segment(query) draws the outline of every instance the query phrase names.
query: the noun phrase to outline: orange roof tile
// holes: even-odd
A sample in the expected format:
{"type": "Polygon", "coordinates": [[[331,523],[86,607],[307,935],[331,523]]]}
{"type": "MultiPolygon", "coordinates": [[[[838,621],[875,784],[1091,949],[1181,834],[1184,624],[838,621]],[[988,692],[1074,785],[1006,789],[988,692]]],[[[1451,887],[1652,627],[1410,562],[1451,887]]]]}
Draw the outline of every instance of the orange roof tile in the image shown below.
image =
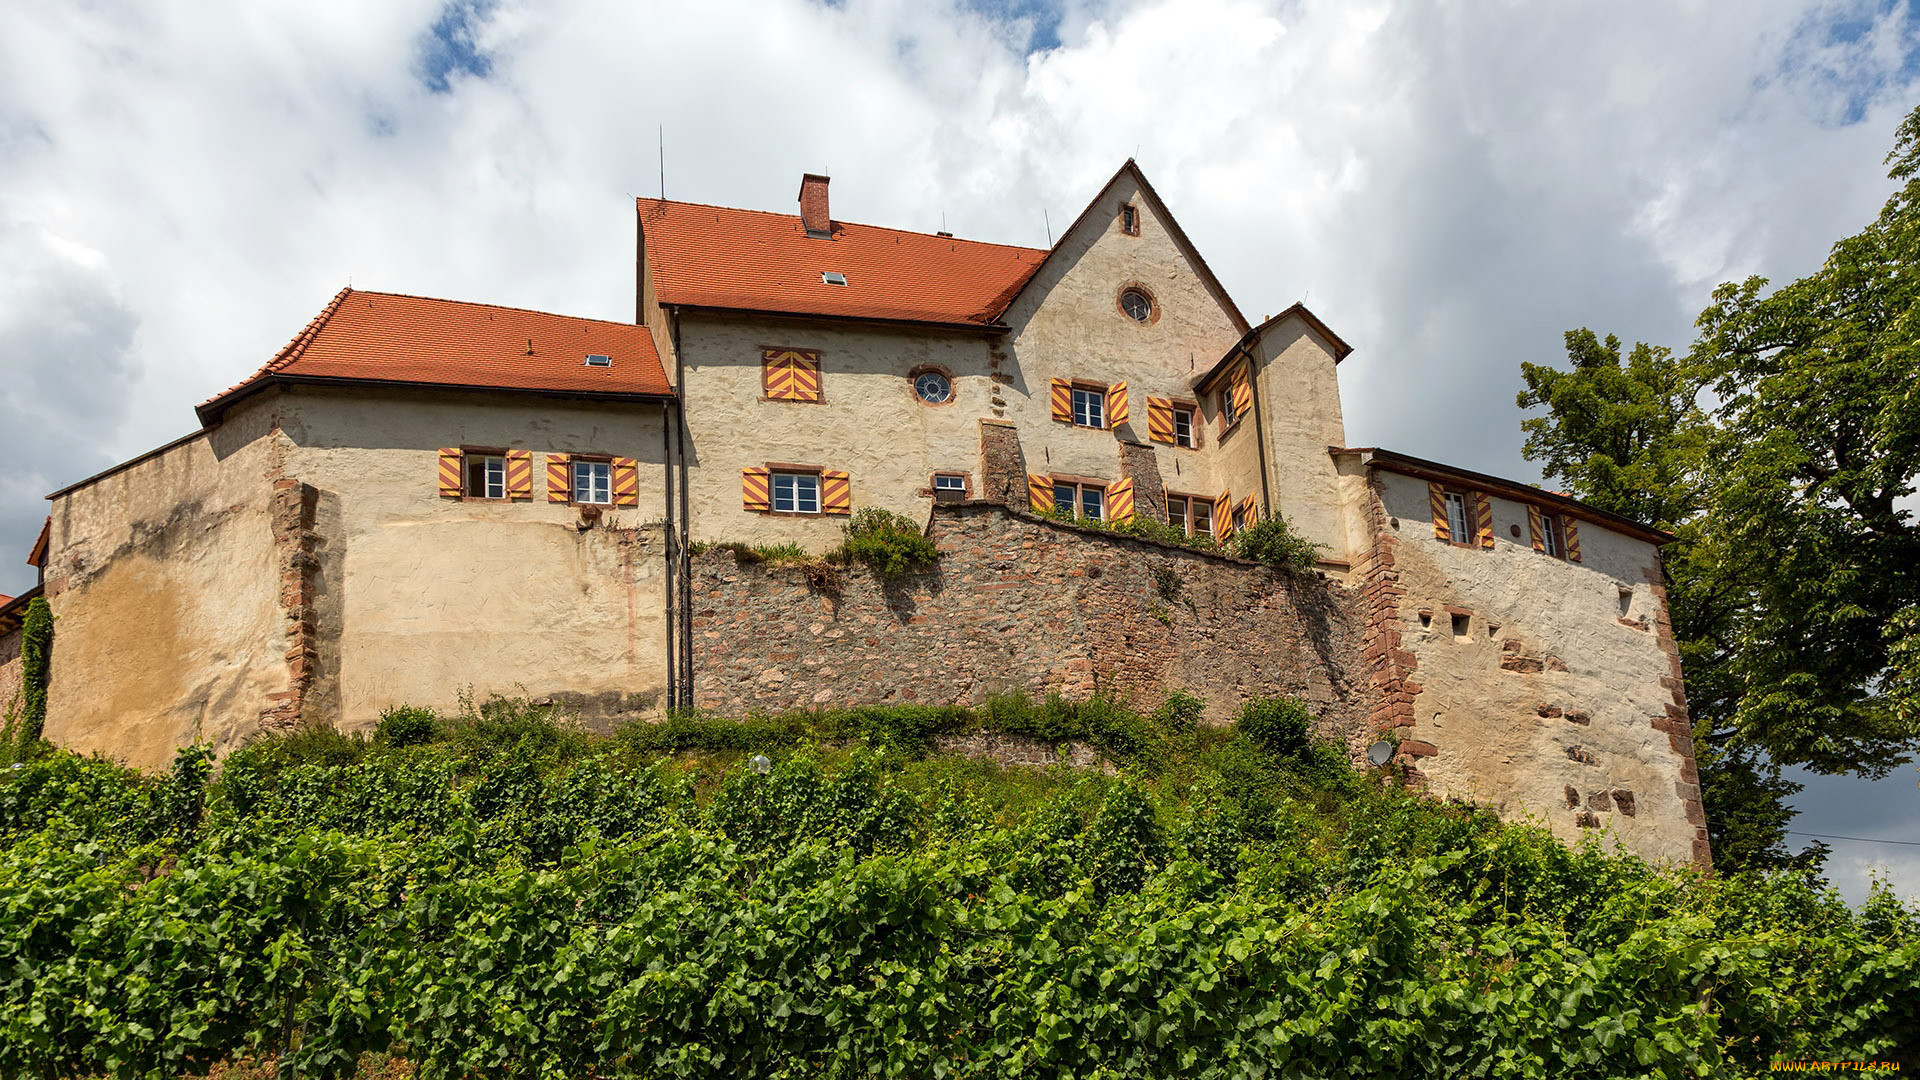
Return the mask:
{"type": "Polygon", "coordinates": [[[292,341],[254,375],[198,407],[205,423],[236,399],[273,381],[316,381],[447,386],[566,394],[668,396],[673,393],[647,329],[641,325],[586,319],[490,305],[343,289],[292,341]],[[584,362],[589,353],[612,357],[610,367],[589,367],[584,362]]]}
{"type": "Polygon", "coordinates": [[[640,197],[637,207],[656,295],[661,304],[946,324],[991,326],[1020,287],[1047,256],[1046,250],[996,244],[834,221],[831,238],[807,237],[799,216],[640,197]],[[845,286],[823,283],[824,272],[845,274],[845,286]]]}

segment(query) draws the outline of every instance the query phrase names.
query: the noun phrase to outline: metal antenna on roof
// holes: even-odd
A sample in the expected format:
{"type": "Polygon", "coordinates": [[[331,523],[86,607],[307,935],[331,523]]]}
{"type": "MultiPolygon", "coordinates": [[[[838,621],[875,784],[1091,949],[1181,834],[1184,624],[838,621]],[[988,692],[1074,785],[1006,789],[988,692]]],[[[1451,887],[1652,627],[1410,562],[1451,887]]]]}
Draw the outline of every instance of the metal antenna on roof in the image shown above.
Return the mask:
{"type": "Polygon", "coordinates": [[[1050,220],[1044,207],[1043,208],[1043,221],[1046,226],[1049,248],[1053,247],[1053,239],[1051,233],[1050,220]]]}
{"type": "Polygon", "coordinates": [[[530,337],[527,342],[527,346],[526,355],[531,356],[535,355],[535,352],[533,342],[530,337]]]}
{"type": "Polygon", "coordinates": [[[659,161],[659,181],[660,199],[664,202],[664,125],[660,124],[657,129],[659,161]]]}

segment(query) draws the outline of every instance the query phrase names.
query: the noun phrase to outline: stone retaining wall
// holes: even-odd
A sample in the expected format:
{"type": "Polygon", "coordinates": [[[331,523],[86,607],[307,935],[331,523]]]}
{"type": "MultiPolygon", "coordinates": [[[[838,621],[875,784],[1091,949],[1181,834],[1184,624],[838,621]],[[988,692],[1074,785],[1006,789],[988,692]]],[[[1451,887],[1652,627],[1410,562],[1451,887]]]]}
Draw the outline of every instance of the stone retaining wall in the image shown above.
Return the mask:
{"type": "Polygon", "coordinates": [[[695,704],[725,714],[859,704],[908,702],[974,704],[999,693],[1021,689],[1037,697],[1056,690],[1077,700],[1107,690],[1149,709],[1178,688],[1206,697],[1209,721],[1224,722],[1249,697],[1284,695],[1303,697],[1324,718],[1330,734],[1360,738],[1370,704],[1360,645],[1363,619],[1355,596],[1315,574],[1296,579],[1255,564],[1052,522],[1016,509],[978,501],[936,506],[929,531],[942,556],[933,570],[883,583],[863,567],[842,568],[835,583],[800,568],[742,564],[728,551],[710,551],[693,560],[695,704]]]}

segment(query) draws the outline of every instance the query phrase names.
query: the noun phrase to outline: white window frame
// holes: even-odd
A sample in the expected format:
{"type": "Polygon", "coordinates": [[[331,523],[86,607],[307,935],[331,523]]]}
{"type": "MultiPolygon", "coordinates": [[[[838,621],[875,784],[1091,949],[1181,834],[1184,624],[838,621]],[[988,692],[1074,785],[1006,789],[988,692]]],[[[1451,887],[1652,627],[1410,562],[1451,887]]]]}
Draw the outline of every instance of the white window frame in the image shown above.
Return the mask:
{"type": "Polygon", "coordinates": [[[1174,405],[1170,407],[1174,446],[1192,449],[1198,446],[1196,409],[1186,405],[1174,405]]]}
{"type": "Polygon", "coordinates": [[[463,453],[462,471],[464,495],[469,498],[506,499],[505,462],[505,455],[485,453],[463,453]],[[474,490],[474,469],[477,464],[482,471],[481,490],[474,490]]]}
{"type": "Polygon", "coordinates": [[[611,478],[612,463],[608,461],[584,460],[574,460],[571,464],[572,499],[574,503],[584,505],[610,505],[612,501],[611,478]]]}
{"type": "Polygon", "coordinates": [[[1478,533],[1477,511],[1470,491],[1444,490],[1443,495],[1451,541],[1456,544],[1469,545],[1478,533]]]}
{"type": "Polygon", "coordinates": [[[1543,552],[1551,557],[1563,560],[1567,558],[1564,523],[1560,515],[1551,513],[1542,513],[1542,530],[1543,552]]]}
{"type": "Polygon", "coordinates": [[[1099,521],[1106,519],[1105,485],[1057,479],[1053,483],[1053,498],[1055,512],[1068,513],[1073,517],[1099,521]],[[1068,507],[1061,506],[1062,492],[1068,492],[1068,507]],[[1090,507],[1094,513],[1086,512],[1090,507]]]}
{"type": "Polygon", "coordinates": [[[791,471],[775,471],[770,474],[769,483],[770,509],[776,513],[817,515],[821,513],[821,477],[819,473],[791,471]]]}
{"type": "Polygon", "coordinates": [[[1107,392],[1103,389],[1075,385],[1070,388],[1072,424],[1079,426],[1100,429],[1106,428],[1107,404],[1107,392]]]}
{"type": "Polygon", "coordinates": [[[1231,427],[1238,423],[1240,417],[1235,410],[1232,384],[1230,382],[1219,391],[1219,406],[1223,429],[1231,427]]]}
{"type": "Polygon", "coordinates": [[[944,491],[957,491],[963,493],[968,491],[967,477],[959,473],[935,473],[932,479],[932,488],[935,492],[944,491]]]}

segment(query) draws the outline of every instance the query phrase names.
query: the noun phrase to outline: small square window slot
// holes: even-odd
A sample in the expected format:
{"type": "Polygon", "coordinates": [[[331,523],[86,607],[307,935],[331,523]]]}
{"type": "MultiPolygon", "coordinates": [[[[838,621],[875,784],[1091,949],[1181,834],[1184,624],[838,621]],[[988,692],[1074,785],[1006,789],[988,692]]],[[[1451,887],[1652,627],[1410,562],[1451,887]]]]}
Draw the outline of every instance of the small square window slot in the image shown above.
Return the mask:
{"type": "Polygon", "coordinates": [[[1619,588],[1618,594],[1620,617],[1625,618],[1630,614],[1634,592],[1629,588],[1619,588]]]}
{"type": "Polygon", "coordinates": [[[1458,638],[1465,639],[1470,637],[1470,614],[1450,613],[1453,634],[1458,638]]]}

